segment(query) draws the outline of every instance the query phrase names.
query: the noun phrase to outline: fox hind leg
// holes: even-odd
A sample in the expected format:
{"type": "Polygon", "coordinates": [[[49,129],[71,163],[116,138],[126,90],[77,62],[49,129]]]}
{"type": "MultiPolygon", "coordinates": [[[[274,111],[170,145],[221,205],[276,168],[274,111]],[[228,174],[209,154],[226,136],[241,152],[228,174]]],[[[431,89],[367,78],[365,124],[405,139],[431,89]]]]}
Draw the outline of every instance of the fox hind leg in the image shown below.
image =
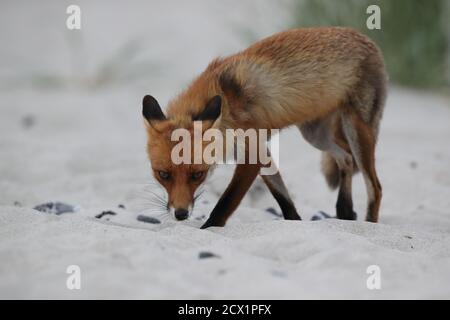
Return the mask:
{"type": "Polygon", "coordinates": [[[333,147],[331,151],[327,152],[329,157],[331,157],[335,162],[336,166],[335,170],[338,172],[334,173],[338,176],[338,184],[339,190],[336,205],[336,214],[338,219],[349,220],[357,220],[357,214],[353,211],[352,190],[352,180],[354,172],[354,161],[347,143],[345,140],[335,137],[335,147],[333,147]]]}
{"type": "Polygon", "coordinates": [[[354,112],[349,111],[341,116],[343,130],[349,145],[356,164],[362,173],[364,178],[368,196],[366,220],[372,222],[378,222],[378,217],[382,194],[382,189],[376,172],[375,163],[375,150],[376,138],[373,129],[366,123],[354,112]]]}
{"type": "Polygon", "coordinates": [[[354,172],[354,162],[350,148],[340,127],[338,114],[336,113],[324,119],[305,124],[299,125],[298,126],[304,138],[312,145],[323,152],[322,170],[331,189],[339,187],[338,198],[336,204],[336,214],[338,219],[351,220],[356,220],[357,214],[353,211],[352,190],[352,179],[354,172]]]}
{"type": "Polygon", "coordinates": [[[339,175],[340,179],[338,196],[336,204],[336,213],[338,219],[349,220],[357,220],[357,214],[353,211],[352,190],[353,166],[353,159],[351,155],[347,153],[335,157],[336,162],[339,169],[339,175]]]}

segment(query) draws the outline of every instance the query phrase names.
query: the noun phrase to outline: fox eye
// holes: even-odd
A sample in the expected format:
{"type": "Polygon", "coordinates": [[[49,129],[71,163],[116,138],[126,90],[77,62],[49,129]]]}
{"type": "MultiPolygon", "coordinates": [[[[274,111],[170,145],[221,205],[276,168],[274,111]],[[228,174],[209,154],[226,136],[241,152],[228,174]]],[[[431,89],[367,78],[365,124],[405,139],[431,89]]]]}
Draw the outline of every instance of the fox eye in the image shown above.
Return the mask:
{"type": "Polygon", "coordinates": [[[157,172],[159,176],[162,180],[166,180],[170,179],[170,173],[165,171],[159,171],[157,172]]]}
{"type": "Polygon", "coordinates": [[[191,179],[194,180],[198,180],[202,178],[204,174],[204,171],[197,171],[199,172],[195,172],[191,174],[191,179]]]}

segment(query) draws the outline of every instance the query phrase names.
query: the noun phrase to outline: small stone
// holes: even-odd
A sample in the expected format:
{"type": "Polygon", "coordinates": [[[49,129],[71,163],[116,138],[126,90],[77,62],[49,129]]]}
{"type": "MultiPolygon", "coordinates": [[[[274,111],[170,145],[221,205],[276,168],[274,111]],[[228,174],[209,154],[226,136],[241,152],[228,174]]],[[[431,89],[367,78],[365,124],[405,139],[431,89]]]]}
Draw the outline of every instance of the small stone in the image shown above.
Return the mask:
{"type": "Polygon", "coordinates": [[[43,204],[34,207],[35,210],[42,212],[59,215],[66,213],[72,213],[76,211],[75,207],[74,206],[58,202],[51,202],[43,204]]]}
{"type": "Polygon", "coordinates": [[[272,207],[270,207],[265,210],[265,211],[270,213],[275,216],[281,218],[282,216],[283,215],[279,213],[272,207]]]}
{"type": "Polygon", "coordinates": [[[137,220],[143,222],[153,224],[159,224],[161,223],[160,220],[156,219],[156,218],[144,215],[138,215],[137,218],[137,220]]]}
{"type": "Polygon", "coordinates": [[[120,205],[119,203],[118,208],[125,209],[126,209],[125,205],[121,204],[120,205]]]}
{"type": "Polygon", "coordinates": [[[418,167],[418,163],[416,161],[412,161],[410,162],[410,166],[412,169],[416,169],[418,167]]]}
{"type": "MultiPolygon", "coordinates": [[[[104,211],[99,214],[95,216],[95,218],[100,219],[104,216],[109,215],[118,215],[115,212],[111,211],[104,211]]],[[[109,220],[108,218],[107,220],[109,220]]]]}
{"type": "Polygon", "coordinates": [[[200,251],[198,258],[199,256],[199,259],[218,258],[219,258],[221,257],[211,252],[206,251],[202,251],[201,253],[200,251]]]}
{"type": "Polygon", "coordinates": [[[326,213],[322,211],[320,211],[318,212],[312,216],[311,221],[314,221],[328,219],[332,217],[326,213]]]}

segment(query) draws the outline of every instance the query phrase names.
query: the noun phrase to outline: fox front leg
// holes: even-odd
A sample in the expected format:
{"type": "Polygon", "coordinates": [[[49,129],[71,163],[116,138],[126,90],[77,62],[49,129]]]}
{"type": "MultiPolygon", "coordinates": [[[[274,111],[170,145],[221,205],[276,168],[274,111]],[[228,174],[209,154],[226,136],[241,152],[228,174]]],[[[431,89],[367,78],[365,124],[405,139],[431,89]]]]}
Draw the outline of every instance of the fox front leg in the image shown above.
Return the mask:
{"type": "Polygon", "coordinates": [[[290,196],[281,176],[279,172],[275,173],[277,174],[271,175],[261,175],[262,179],[269,189],[269,190],[279,205],[285,220],[301,220],[301,219],[290,196]]]}
{"type": "Polygon", "coordinates": [[[260,164],[237,164],[232,180],[214,208],[209,218],[201,228],[203,229],[214,226],[218,226],[223,227],[227,220],[236,209],[259,173],[261,166],[260,164]]]}

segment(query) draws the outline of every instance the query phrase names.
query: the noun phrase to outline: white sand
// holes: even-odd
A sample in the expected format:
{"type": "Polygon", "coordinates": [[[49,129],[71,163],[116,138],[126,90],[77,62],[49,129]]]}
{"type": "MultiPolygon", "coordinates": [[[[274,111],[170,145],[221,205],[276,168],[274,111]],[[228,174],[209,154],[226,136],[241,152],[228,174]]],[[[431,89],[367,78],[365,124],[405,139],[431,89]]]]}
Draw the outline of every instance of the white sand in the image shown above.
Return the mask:
{"type": "Polygon", "coordinates": [[[269,207],[279,208],[259,179],[225,228],[198,229],[203,221],[195,219],[209,213],[228,182],[233,167],[220,167],[205,187],[205,192],[190,221],[179,223],[158,214],[163,224],[151,225],[135,220],[138,213],[154,214],[148,190],[153,188],[145,152],[145,137],[140,116],[140,100],[145,93],[152,93],[164,103],[202,69],[212,57],[245,47],[247,40],[236,35],[251,31],[258,37],[280,30],[286,25],[286,13],[265,3],[256,10],[250,4],[235,4],[240,14],[227,11],[220,5],[198,1],[191,5],[155,5],[145,8],[145,2],[127,9],[100,3],[80,2],[86,20],[79,40],[64,29],[65,5],[42,4],[33,11],[10,0],[0,12],[0,39],[11,43],[0,52],[0,298],[320,298],[345,298],[368,299],[391,298],[450,298],[450,100],[428,93],[392,88],[382,125],[377,154],[377,165],[384,193],[379,225],[363,222],[366,197],[361,175],[354,178],[354,203],[360,219],[356,222],[331,220],[311,222],[310,217],[320,209],[334,215],[335,192],[329,191],[319,171],[319,152],[306,144],[296,130],[290,128],[281,134],[281,172],[304,222],[281,221],[264,210],[269,207]],[[138,56],[120,62],[104,87],[88,90],[78,84],[91,81],[102,63],[133,37],[142,39],[138,56]],[[49,201],[60,201],[81,206],[80,212],[58,216],[36,212],[31,207],[49,201]],[[39,88],[30,84],[30,75],[50,74],[73,82],[69,88],[39,88]],[[377,264],[381,269],[381,290],[367,290],[366,267],[377,264]],[[81,290],[68,290],[66,269],[70,264],[81,267],[81,290]],[[110,221],[95,219],[95,215],[108,209],[118,212],[110,221]],[[145,79],[126,74],[133,67],[149,74],[145,79]],[[221,257],[200,260],[197,255],[205,250],[221,257]],[[84,48],[68,54],[72,44],[81,39],[84,48]],[[26,116],[34,118],[34,124],[26,129],[23,123],[26,116]],[[19,13],[22,20],[13,21],[19,13]],[[116,207],[124,203],[126,210],[116,207]],[[73,73],[69,61],[75,65],[73,73]]]}

